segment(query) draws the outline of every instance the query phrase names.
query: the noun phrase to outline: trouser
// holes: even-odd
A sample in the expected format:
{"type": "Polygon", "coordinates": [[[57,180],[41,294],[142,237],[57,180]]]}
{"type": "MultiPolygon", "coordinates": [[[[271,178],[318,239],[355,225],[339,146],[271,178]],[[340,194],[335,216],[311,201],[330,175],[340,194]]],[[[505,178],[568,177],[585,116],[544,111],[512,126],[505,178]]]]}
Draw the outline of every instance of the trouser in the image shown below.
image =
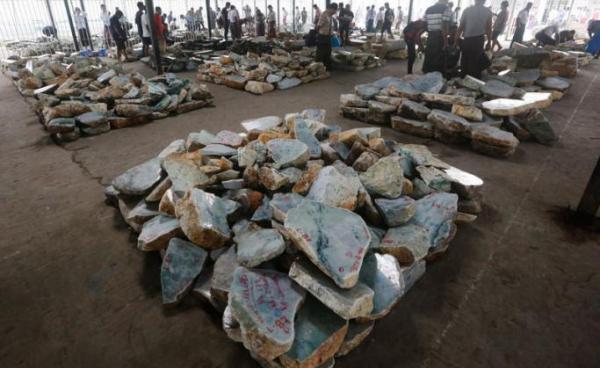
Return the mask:
{"type": "Polygon", "coordinates": [[[226,42],[228,40],[228,36],[230,27],[230,25],[229,21],[225,21],[224,24],[224,37],[226,42]]]}
{"type": "Polygon", "coordinates": [[[105,45],[108,49],[110,47],[112,42],[111,39],[112,39],[109,26],[104,25],[104,37],[105,45]]]}
{"type": "Polygon", "coordinates": [[[443,47],[444,47],[443,39],[441,31],[431,31],[428,36],[427,41],[425,53],[425,58],[423,64],[423,72],[426,73],[437,71],[443,73],[445,68],[445,60],[443,47]]]}
{"type": "Polygon", "coordinates": [[[484,43],[485,39],[483,35],[479,36],[465,38],[462,42],[461,49],[462,53],[461,58],[461,76],[463,77],[469,75],[475,78],[481,78],[481,73],[483,69],[481,63],[484,50],[484,43]]]}
{"type": "Polygon", "coordinates": [[[340,25],[339,31],[341,40],[342,46],[347,46],[349,43],[349,37],[350,25],[348,24],[342,24],[344,25],[340,25]]]}
{"type": "Polygon", "coordinates": [[[518,23],[516,27],[514,35],[511,43],[511,47],[514,42],[521,43],[523,42],[523,38],[526,26],[519,23],[518,23]]]}
{"type": "Polygon", "coordinates": [[[90,38],[89,40],[89,35],[87,31],[87,29],[83,28],[79,29],[78,28],[78,32],[80,37],[81,44],[83,47],[87,47],[91,45],[90,38]]]}
{"type": "Polygon", "coordinates": [[[316,61],[323,63],[328,71],[331,67],[331,53],[332,49],[331,44],[331,36],[327,35],[317,34],[316,57],[316,61]]]}
{"type": "Polygon", "coordinates": [[[536,40],[538,40],[538,46],[552,45],[556,45],[556,40],[549,36],[545,33],[545,32],[541,31],[535,35],[536,40]]]}
{"type": "Polygon", "coordinates": [[[383,33],[387,32],[389,36],[393,36],[391,28],[392,24],[390,23],[384,22],[381,31],[381,36],[383,36],[383,33]]]}
{"type": "Polygon", "coordinates": [[[367,24],[366,29],[367,33],[372,33],[374,30],[374,21],[373,19],[369,19],[367,22],[367,24]]]}
{"type": "Polygon", "coordinates": [[[230,23],[229,28],[230,26],[231,36],[233,40],[234,38],[234,40],[238,38],[237,23],[230,23]]]}
{"type": "Polygon", "coordinates": [[[276,38],[276,22],[270,21],[272,22],[268,22],[268,38],[276,38]]]}
{"type": "Polygon", "coordinates": [[[407,46],[408,56],[407,72],[408,74],[412,74],[413,73],[413,69],[414,63],[416,59],[416,45],[414,40],[406,39],[405,40],[407,46]]]}

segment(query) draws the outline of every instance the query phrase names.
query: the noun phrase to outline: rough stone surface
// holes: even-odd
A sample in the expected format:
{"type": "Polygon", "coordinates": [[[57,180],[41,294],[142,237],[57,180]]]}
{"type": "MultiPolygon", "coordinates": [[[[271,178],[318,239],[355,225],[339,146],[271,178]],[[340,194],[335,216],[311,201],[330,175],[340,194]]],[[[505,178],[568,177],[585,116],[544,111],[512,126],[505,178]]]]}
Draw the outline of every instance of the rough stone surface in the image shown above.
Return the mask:
{"type": "Polygon", "coordinates": [[[478,108],[474,106],[468,106],[456,104],[452,106],[452,114],[462,117],[471,121],[475,121],[479,122],[483,121],[483,112],[478,108]]]}
{"type": "Polygon", "coordinates": [[[360,323],[353,321],[349,322],[348,330],[344,339],[344,341],[335,355],[335,357],[341,357],[346,355],[357,347],[369,336],[372,331],[375,324],[374,320],[366,323],[360,323]]]}
{"type": "Polygon", "coordinates": [[[196,277],[200,274],[207,256],[207,252],[194,244],[177,238],[171,238],[161,265],[161,283],[163,304],[172,304],[178,302],[189,290],[192,286],[196,277]]]}
{"type": "Polygon", "coordinates": [[[212,277],[210,283],[210,292],[211,298],[220,303],[227,303],[229,293],[233,279],[233,275],[239,264],[237,261],[237,254],[234,246],[231,246],[216,259],[213,269],[212,277]]]}
{"type": "Polygon", "coordinates": [[[347,210],[327,206],[315,201],[305,200],[298,206],[289,211],[284,225],[297,247],[302,250],[317,267],[331,278],[339,286],[343,288],[351,288],[356,284],[363,258],[368,248],[371,238],[368,228],[361,217],[347,210]]]}
{"type": "Polygon", "coordinates": [[[288,212],[292,209],[297,207],[305,199],[301,195],[294,193],[276,193],[273,197],[269,204],[270,208],[271,208],[273,217],[278,221],[283,222],[286,220],[288,212]]]}
{"type": "Polygon", "coordinates": [[[299,311],[296,319],[294,323],[295,327],[295,335],[293,344],[289,350],[279,358],[284,367],[318,367],[331,359],[339,349],[343,342],[348,328],[348,322],[339,317],[318,301],[309,296],[306,301],[299,311]]]}
{"type": "Polygon", "coordinates": [[[373,308],[373,291],[360,282],[350,289],[343,289],[339,287],[329,278],[313,265],[308,262],[300,261],[295,261],[292,265],[289,271],[290,278],[304,288],[322,303],[341,317],[348,320],[368,315],[373,308]]]}
{"type": "Polygon", "coordinates": [[[275,271],[265,270],[250,270],[239,266],[235,271],[229,294],[229,305],[233,315],[238,321],[240,325],[242,341],[245,347],[266,360],[272,360],[291,349],[299,331],[296,330],[294,321],[297,310],[304,298],[305,292],[289,279],[287,275],[275,271]]]}
{"type": "Polygon", "coordinates": [[[172,183],[172,188],[177,194],[182,195],[186,193],[189,190],[196,187],[204,187],[211,183],[209,176],[204,173],[200,168],[202,167],[202,156],[199,151],[188,153],[174,153],[166,157],[163,161],[163,165],[172,183]]]}
{"type": "Polygon", "coordinates": [[[299,167],[305,165],[311,156],[307,145],[300,141],[289,139],[273,139],[268,142],[267,146],[270,157],[273,159],[275,168],[283,168],[291,166],[299,167]]]}
{"type": "Polygon", "coordinates": [[[237,245],[237,255],[239,264],[246,267],[255,267],[266,261],[270,260],[282,254],[285,249],[285,244],[282,236],[278,231],[271,229],[260,229],[258,230],[245,232],[234,238],[237,245]]]}
{"type": "Polygon", "coordinates": [[[170,239],[183,235],[180,225],[176,218],[162,215],[159,215],[144,223],[140,234],[138,238],[137,245],[138,249],[145,251],[154,251],[163,249],[167,247],[170,239]]]}
{"type": "Polygon", "coordinates": [[[387,199],[381,198],[375,199],[375,203],[381,214],[388,227],[396,227],[408,222],[416,212],[416,205],[414,200],[409,197],[401,197],[394,199],[387,199]]]}
{"type": "Polygon", "coordinates": [[[368,192],[371,194],[391,199],[396,198],[402,195],[402,181],[404,177],[402,168],[400,164],[400,157],[389,156],[383,158],[378,161],[365,172],[360,174],[360,180],[368,192]]]}
{"type": "Polygon", "coordinates": [[[374,253],[365,258],[361,271],[359,280],[364,283],[374,291],[373,308],[368,317],[370,319],[378,319],[387,315],[405,292],[404,280],[401,276],[401,271],[400,266],[396,258],[391,255],[381,254],[374,253]]]}
{"type": "Polygon", "coordinates": [[[398,109],[399,114],[405,118],[421,120],[426,120],[428,115],[432,111],[424,105],[404,98],[401,104],[398,109]]]}
{"type": "Polygon", "coordinates": [[[434,135],[434,126],[431,122],[425,121],[421,121],[408,119],[400,116],[393,116],[391,119],[391,127],[400,131],[401,132],[408,134],[426,138],[432,138],[434,135]]]}
{"type": "Polygon", "coordinates": [[[214,249],[222,247],[230,237],[231,233],[227,220],[227,215],[228,211],[224,200],[212,194],[199,189],[191,189],[182,199],[178,201],[175,207],[175,212],[181,224],[182,229],[186,236],[193,242],[199,246],[206,249],[214,249]]]}
{"type": "Polygon", "coordinates": [[[121,193],[129,195],[143,195],[148,193],[162,178],[162,170],[160,164],[160,159],[154,158],[130,169],[113,180],[112,185],[121,193]]]}
{"type": "Polygon", "coordinates": [[[320,170],[316,179],[313,183],[307,196],[307,198],[323,203],[329,206],[344,208],[350,210],[356,209],[358,191],[360,189],[356,182],[346,180],[344,176],[335,167],[329,166],[320,170]]]}

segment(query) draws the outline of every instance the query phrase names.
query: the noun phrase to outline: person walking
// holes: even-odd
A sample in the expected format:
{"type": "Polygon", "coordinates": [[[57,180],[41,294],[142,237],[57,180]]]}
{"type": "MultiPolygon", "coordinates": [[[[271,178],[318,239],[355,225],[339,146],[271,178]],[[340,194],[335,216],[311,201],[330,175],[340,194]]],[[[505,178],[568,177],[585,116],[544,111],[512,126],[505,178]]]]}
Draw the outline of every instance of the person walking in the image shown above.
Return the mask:
{"type": "Polygon", "coordinates": [[[529,17],[529,12],[533,5],[531,2],[528,2],[525,8],[519,12],[516,21],[516,26],[512,41],[510,47],[512,47],[515,42],[519,43],[523,43],[523,37],[525,32],[529,17]]]}
{"type": "Polygon", "coordinates": [[[256,8],[255,13],[255,20],[256,36],[260,37],[265,36],[265,15],[259,10],[261,9],[256,8]]]}
{"type": "Polygon", "coordinates": [[[426,10],[425,15],[425,20],[427,24],[427,29],[428,35],[425,52],[425,58],[423,64],[423,72],[426,73],[437,71],[443,73],[445,72],[445,53],[448,46],[448,35],[449,25],[452,17],[452,13],[447,6],[447,0],[438,0],[438,2],[426,10]]]}
{"type": "Polygon", "coordinates": [[[281,11],[282,21],[283,31],[287,31],[287,19],[288,13],[284,6],[283,8],[282,6],[281,11]]]}
{"type": "Polygon", "coordinates": [[[455,44],[457,44],[461,36],[465,36],[461,43],[462,56],[461,57],[461,77],[468,75],[480,79],[482,71],[489,66],[489,60],[486,62],[487,57],[484,50],[484,43],[487,37],[486,49],[491,49],[492,35],[492,13],[489,8],[484,6],[486,0],[475,0],[475,5],[469,7],[463,12],[458,30],[456,36],[455,44]]]}
{"type": "Polygon", "coordinates": [[[100,15],[102,23],[103,23],[103,30],[104,44],[106,48],[110,48],[112,41],[110,27],[111,14],[107,9],[105,4],[101,4],[100,7],[101,11],[101,15],[100,15]]]}
{"type": "Polygon", "coordinates": [[[268,5],[267,23],[268,29],[268,33],[267,37],[270,39],[276,38],[277,34],[276,29],[276,16],[274,11],[272,5],[268,5]]]}
{"type": "Polygon", "coordinates": [[[394,39],[393,35],[391,27],[392,27],[395,17],[394,13],[390,6],[389,7],[389,3],[386,2],[384,5],[384,17],[383,24],[381,32],[381,39],[383,39],[383,35],[386,31],[387,32],[390,39],[394,39]]]}
{"type": "Polygon", "coordinates": [[[142,39],[143,51],[143,56],[149,56],[149,45],[151,44],[150,33],[146,31],[144,32],[143,22],[143,18],[146,17],[145,12],[145,7],[144,3],[140,1],[137,4],[138,11],[136,12],[135,19],[135,24],[136,24],[139,37],[142,39]]]}
{"type": "Polygon", "coordinates": [[[88,49],[91,45],[91,41],[86,25],[86,20],[87,16],[86,13],[82,12],[80,8],[76,7],[74,10],[74,21],[80,37],[81,44],[83,48],[88,49]]]}
{"type": "Polygon", "coordinates": [[[228,40],[228,38],[230,26],[228,14],[231,5],[228,1],[221,11],[220,15],[221,23],[223,24],[221,24],[224,30],[224,36],[226,43],[228,40]]]}
{"type": "Polygon", "coordinates": [[[349,40],[349,36],[352,22],[354,18],[354,14],[351,10],[351,4],[346,4],[345,8],[341,9],[339,13],[339,33],[342,45],[343,46],[348,46],[350,42],[349,40]]]}
{"type": "Polygon", "coordinates": [[[301,23],[302,31],[305,31],[305,26],[307,22],[308,16],[307,11],[305,7],[303,7],[301,14],[301,23]]]}
{"type": "Polygon", "coordinates": [[[376,16],[375,7],[373,4],[372,6],[368,7],[367,5],[366,22],[366,32],[369,33],[373,33],[374,31],[374,25],[376,16]]]}
{"type": "Polygon", "coordinates": [[[237,10],[234,5],[231,5],[229,10],[228,13],[228,17],[230,26],[230,30],[233,41],[234,40],[241,38],[241,27],[239,14],[237,10]]]}
{"type": "Polygon", "coordinates": [[[396,23],[395,29],[396,31],[400,31],[402,25],[403,19],[404,14],[401,6],[399,6],[397,10],[396,23]]]}
{"type": "Polygon", "coordinates": [[[314,4],[313,6],[314,14],[313,24],[315,31],[317,28],[317,26],[321,15],[321,11],[317,4],[314,4]]]}
{"type": "Polygon", "coordinates": [[[384,19],[385,13],[385,9],[384,7],[380,7],[378,12],[376,16],[375,24],[376,24],[375,28],[375,32],[377,33],[382,32],[383,28],[384,19]]]}
{"type": "Polygon", "coordinates": [[[337,3],[330,3],[326,8],[326,9],[320,16],[317,26],[317,32],[316,61],[324,64],[328,71],[331,69],[331,54],[332,48],[331,44],[332,26],[332,18],[336,13],[338,9],[337,3]]]}
{"type": "Polygon", "coordinates": [[[159,47],[160,53],[164,53],[166,49],[165,28],[162,15],[162,11],[161,7],[155,7],[154,21],[155,31],[154,35],[157,39],[159,47]]]}
{"type": "Polygon", "coordinates": [[[195,22],[195,28],[198,30],[205,30],[206,28],[204,22],[204,12],[203,7],[199,7],[199,8],[195,14],[194,20],[195,22]]]}
{"type": "Polygon", "coordinates": [[[501,4],[501,10],[497,15],[493,26],[492,35],[492,46],[491,50],[494,51],[494,48],[497,46],[498,51],[502,49],[502,45],[498,42],[498,37],[504,32],[508,18],[508,10],[509,2],[504,0],[501,4]]]}
{"type": "Polygon", "coordinates": [[[120,63],[123,57],[127,58],[126,55],[126,47],[127,35],[125,30],[120,20],[123,15],[122,10],[116,10],[115,14],[110,18],[110,33],[111,33],[117,48],[117,59],[120,63]]]}

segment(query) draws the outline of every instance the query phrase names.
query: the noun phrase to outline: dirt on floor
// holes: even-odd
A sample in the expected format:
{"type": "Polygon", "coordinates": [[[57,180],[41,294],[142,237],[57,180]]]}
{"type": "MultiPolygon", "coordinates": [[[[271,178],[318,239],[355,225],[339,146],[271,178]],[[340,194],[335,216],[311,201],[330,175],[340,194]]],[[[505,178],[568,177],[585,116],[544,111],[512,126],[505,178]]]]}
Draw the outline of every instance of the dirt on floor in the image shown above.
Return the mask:
{"type": "MultiPolygon", "coordinates": [[[[198,130],[240,130],[239,122],[247,118],[294,112],[309,107],[328,109],[327,122],[350,128],[361,124],[338,116],[339,94],[349,92],[355,84],[368,82],[384,76],[404,74],[405,65],[400,62],[389,62],[385,67],[360,73],[334,73],[331,79],[259,97],[212,84],[216,106],[132,128],[122,129],[59,146],[50,140],[31,109],[6,78],[0,78],[0,252],[0,367],[257,367],[243,347],[229,340],[221,329],[219,317],[191,297],[172,310],[161,306],[158,253],[142,253],[135,248],[135,239],[114,208],[104,205],[103,187],[124,170],[155,155],[170,142],[198,130]]],[[[388,317],[378,322],[366,342],[335,365],[341,367],[600,367],[600,236],[566,225],[559,214],[577,203],[600,153],[599,103],[600,99],[600,64],[583,69],[568,94],[546,112],[561,140],[553,147],[524,142],[510,159],[496,159],[476,154],[467,147],[450,146],[384,129],[385,136],[404,142],[424,144],[446,161],[481,177],[485,182],[485,209],[475,223],[461,227],[447,255],[429,266],[427,272],[388,317]]],[[[149,76],[153,72],[140,64],[129,64],[149,76]]]]}

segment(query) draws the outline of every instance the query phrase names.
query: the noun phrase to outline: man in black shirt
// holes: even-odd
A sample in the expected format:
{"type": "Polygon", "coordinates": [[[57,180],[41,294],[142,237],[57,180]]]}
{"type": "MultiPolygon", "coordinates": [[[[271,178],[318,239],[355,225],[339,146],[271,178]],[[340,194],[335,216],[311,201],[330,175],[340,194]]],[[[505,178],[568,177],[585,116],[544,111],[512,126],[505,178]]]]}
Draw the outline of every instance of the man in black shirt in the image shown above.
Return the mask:
{"type": "Polygon", "coordinates": [[[383,38],[384,31],[388,33],[389,38],[393,39],[393,36],[391,28],[395,17],[394,14],[393,10],[390,8],[389,3],[386,2],[384,5],[385,10],[383,24],[381,31],[381,36],[382,40],[383,38]]]}
{"type": "Polygon", "coordinates": [[[346,46],[349,45],[349,35],[351,27],[351,24],[353,20],[354,16],[353,11],[352,13],[350,4],[346,4],[345,8],[342,8],[339,13],[339,29],[342,46],[346,46]]]}
{"type": "Polygon", "coordinates": [[[135,17],[135,21],[137,28],[139,37],[142,39],[143,47],[143,55],[148,57],[149,51],[149,46],[151,42],[151,37],[144,37],[142,22],[142,16],[144,16],[145,8],[145,4],[141,1],[137,3],[138,12],[137,10],[135,17]]]}
{"type": "Polygon", "coordinates": [[[224,31],[224,37],[226,42],[227,42],[230,25],[228,14],[231,5],[228,1],[224,7],[221,11],[221,18],[223,23],[224,31]]]}

